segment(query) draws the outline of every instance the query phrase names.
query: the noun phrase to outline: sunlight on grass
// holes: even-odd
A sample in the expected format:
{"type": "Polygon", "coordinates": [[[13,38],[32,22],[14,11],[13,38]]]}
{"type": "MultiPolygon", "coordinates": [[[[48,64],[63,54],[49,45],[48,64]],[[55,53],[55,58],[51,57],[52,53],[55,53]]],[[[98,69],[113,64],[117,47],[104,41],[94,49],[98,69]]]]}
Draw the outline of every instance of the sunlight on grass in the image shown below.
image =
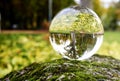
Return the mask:
{"type": "MultiPolygon", "coordinates": [[[[1,77],[14,70],[18,70],[23,68],[28,65],[34,62],[43,62],[50,61],[56,59],[61,58],[61,56],[55,52],[50,44],[49,39],[49,35],[47,34],[0,34],[0,77],[1,77]]],[[[111,56],[117,59],[120,59],[120,41],[119,32],[105,32],[104,39],[104,41],[100,49],[98,50],[97,54],[111,56]]]]}
{"type": "Polygon", "coordinates": [[[119,35],[120,37],[120,32],[105,32],[104,39],[103,43],[101,47],[97,53],[103,55],[111,56],[117,59],[120,59],[120,39],[119,35]]]}
{"type": "Polygon", "coordinates": [[[28,65],[34,62],[44,62],[52,60],[59,58],[59,54],[56,54],[56,53],[52,48],[49,42],[48,35],[49,34],[32,34],[34,35],[30,34],[0,34],[0,77],[1,77],[14,70],[18,70],[23,68],[28,65]]]}

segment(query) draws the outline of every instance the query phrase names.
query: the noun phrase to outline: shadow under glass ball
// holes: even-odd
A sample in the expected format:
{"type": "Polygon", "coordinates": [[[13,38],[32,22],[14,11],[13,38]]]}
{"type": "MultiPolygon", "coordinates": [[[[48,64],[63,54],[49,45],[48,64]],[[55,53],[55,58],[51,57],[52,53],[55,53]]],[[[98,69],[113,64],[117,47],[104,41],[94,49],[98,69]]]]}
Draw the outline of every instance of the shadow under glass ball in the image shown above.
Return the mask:
{"type": "Polygon", "coordinates": [[[73,7],[72,7],[64,9],[57,14],[54,18],[52,22],[49,30],[50,32],[50,40],[51,44],[55,50],[65,58],[75,60],[82,60],[86,59],[90,57],[98,50],[102,43],[104,30],[100,20],[98,16],[90,9],[86,8],[80,8],[79,6],[75,6],[73,7]]]}

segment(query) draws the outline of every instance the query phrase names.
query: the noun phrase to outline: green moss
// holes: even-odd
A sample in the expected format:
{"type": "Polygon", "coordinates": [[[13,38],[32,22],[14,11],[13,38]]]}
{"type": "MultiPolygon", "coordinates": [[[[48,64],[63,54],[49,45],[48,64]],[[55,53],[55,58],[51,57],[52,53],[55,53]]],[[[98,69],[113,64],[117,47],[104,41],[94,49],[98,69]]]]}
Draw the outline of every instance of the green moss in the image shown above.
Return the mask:
{"type": "Polygon", "coordinates": [[[56,81],[54,80],[61,81],[71,81],[69,80],[76,81],[93,81],[106,80],[115,81],[120,80],[120,69],[117,67],[120,67],[120,60],[117,60],[110,57],[100,56],[96,55],[89,59],[84,61],[79,61],[63,59],[58,59],[50,62],[44,63],[34,63],[31,65],[21,70],[12,72],[4,77],[0,79],[0,80],[4,81],[8,80],[13,81],[26,81],[24,80],[33,81],[56,81]]]}

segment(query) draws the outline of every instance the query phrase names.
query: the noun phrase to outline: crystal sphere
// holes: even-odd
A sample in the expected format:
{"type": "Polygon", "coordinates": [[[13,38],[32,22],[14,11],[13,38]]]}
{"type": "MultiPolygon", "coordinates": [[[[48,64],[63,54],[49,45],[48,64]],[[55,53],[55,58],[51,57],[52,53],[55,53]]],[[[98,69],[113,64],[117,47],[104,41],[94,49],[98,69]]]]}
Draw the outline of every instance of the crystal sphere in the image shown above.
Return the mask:
{"type": "Polygon", "coordinates": [[[51,45],[53,46],[54,50],[58,52],[60,54],[65,58],[72,60],[82,60],[90,58],[100,47],[101,45],[102,44],[104,31],[103,26],[100,19],[95,12],[88,8],[84,7],[77,6],[73,6],[73,7],[66,8],[60,11],[53,19],[50,26],[49,30],[50,34],[49,38],[50,38],[51,45]]]}

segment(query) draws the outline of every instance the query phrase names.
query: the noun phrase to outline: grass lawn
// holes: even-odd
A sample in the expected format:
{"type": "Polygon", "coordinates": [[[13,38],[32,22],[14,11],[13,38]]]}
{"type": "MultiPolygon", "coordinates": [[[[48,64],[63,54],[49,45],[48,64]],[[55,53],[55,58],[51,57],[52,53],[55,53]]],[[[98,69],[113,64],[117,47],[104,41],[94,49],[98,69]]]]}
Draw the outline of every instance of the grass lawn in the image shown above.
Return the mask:
{"type": "Polygon", "coordinates": [[[105,32],[104,36],[104,40],[102,45],[100,49],[99,49],[97,53],[103,55],[111,56],[117,59],[120,59],[120,32],[105,32]]]}
{"type": "Polygon", "coordinates": [[[49,38],[48,36],[50,35],[43,33],[45,34],[0,34],[0,77],[1,77],[6,74],[12,71],[12,70],[16,70],[21,69],[26,66],[34,62],[43,62],[52,60],[60,57],[58,53],[57,55],[56,53],[52,48],[49,42],[49,38]]]}
{"type": "MultiPolygon", "coordinates": [[[[49,61],[55,59],[60,58],[60,55],[55,52],[52,48],[49,42],[49,35],[44,33],[45,34],[0,34],[0,77],[1,77],[14,70],[17,70],[22,68],[34,62],[42,62],[49,61]]],[[[101,47],[98,51],[97,53],[103,55],[113,56],[115,58],[120,59],[120,33],[118,32],[105,32],[104,39],[104,41],[101,47]]]]}

